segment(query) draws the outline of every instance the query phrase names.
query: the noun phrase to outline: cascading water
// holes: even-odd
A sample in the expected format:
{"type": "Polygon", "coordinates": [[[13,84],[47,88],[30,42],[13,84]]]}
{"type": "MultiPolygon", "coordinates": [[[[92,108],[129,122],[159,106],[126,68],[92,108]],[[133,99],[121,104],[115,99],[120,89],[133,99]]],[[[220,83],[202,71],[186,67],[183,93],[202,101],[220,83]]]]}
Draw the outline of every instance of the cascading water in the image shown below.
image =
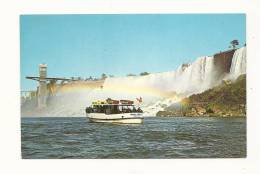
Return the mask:
{"type": "Polygon", "coordinates": [[[233,56],[231,65],[229,77],[234,80],[235,79],[240,75],[242,74],[246,74],[246,47],[242,47],[242,48],[236,50],[233,56]]]}
{"type": "Polygon", "coordinates": [[[156,73],[144,76],[127,77],[113,78],[107,78],[104,84],[104,89],[118,89],[118,92],[131,91],[138,94],[149,94],[149,91],[153,95],[157,95],[156,92],[160,95],[159,93],[170,92],[174,92],[184,94],[191,94],[195,93],[200,92],[212,86],[212,82],[214,75],[214,68],[213,57],[200,57],[193,63],[189,65],[182,65],[175,71],[166,72],[160,73],[156,73]]]}
{"type": "MultiPolygon", "coordinates": [[[[149,112],[154,114],[159,110],[179,100],[183,97],[193,94],[202,92],[210,88],[219,83],[215,77],[217,69],[214,64],[214,57],[199,57],[197,60],[190,64],[183,64],[175,71],[158,73],[154,73],[144,76],[119,77],[111,78],[107,78],[104,83],[102,88],[91,89],[83,88],[66,92],[59,92],[54,96],[50,97],[48,103],[48,107],[43,111],[34,110],[34,115],[55,116],[85,116],[84,108],[92,103],[90,101],[97,100],[106,100],[108,97],[116,99],[127,99],[134,100],[138,97],[142,97],[144,102],[143,105],[149,112]]],[[[237,50],[234,54],[230,71],[229,78],[235,79],[241,74],[246,73],[246,48],[244,47],[237,50]]]]}

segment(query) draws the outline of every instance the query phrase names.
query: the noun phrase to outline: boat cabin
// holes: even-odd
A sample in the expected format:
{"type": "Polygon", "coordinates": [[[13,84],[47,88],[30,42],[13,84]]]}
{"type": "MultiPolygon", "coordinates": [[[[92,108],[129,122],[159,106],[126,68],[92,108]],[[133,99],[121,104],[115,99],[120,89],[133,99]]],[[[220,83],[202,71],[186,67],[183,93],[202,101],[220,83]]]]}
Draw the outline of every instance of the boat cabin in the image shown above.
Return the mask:
{"type": "Polygon", "coordinates": [[[113,114],[131,113],[140,113],[144,112],[139,108],[141,107],[136,108],[133,101],[127,100],[114,100],[108,99],[105,101],[98,101],[92,102],[92,106],[86,108],[86,113],[96,113],[113,114]]]}

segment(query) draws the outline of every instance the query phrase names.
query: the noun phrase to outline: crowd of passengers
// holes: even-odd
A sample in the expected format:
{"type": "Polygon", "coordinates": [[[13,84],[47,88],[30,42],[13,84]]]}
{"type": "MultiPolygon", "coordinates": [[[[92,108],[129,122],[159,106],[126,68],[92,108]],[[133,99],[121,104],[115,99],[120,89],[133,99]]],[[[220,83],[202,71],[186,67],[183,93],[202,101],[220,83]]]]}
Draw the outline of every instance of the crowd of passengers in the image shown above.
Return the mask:
{"type": "Polygon", "coordinates": [[[89,113],[101,113],[112,114],[129,113],[143,113],[143,112],[139,106],[137,109],[133,106],[115,106],[95,105],[95,106],[87,108],[86,107],[86,112],[89,113]]]}

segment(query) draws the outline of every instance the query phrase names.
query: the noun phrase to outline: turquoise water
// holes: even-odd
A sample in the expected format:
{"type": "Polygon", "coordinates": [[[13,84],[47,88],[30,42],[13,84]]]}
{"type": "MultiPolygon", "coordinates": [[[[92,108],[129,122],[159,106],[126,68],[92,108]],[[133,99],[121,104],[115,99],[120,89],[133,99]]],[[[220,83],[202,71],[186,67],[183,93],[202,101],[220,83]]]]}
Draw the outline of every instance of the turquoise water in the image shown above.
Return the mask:
{"type": "Polygon", "coordinates": [[[50,118],[21,118],[21,124],[22,146],[22,158],[36,159],[47,158],[133,158],[229,158],[246,157],[246,118],[191,118],[185,117],[163,118],[154,117],[144,119],[144,124],[136,125],[119,125],[111,124],[89,123],[86,118],[50,118]]]}

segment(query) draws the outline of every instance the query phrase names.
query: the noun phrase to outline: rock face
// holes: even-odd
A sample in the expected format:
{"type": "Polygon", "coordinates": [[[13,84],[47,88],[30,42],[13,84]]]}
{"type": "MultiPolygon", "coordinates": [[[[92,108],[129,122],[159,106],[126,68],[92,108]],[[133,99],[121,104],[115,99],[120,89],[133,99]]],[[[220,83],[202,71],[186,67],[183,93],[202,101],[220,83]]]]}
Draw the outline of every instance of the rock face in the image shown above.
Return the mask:
{"type": "Polygon", "coordinates": [[[236,81],[232,83],[223,83],[218,86],[203,92],[203,93],[191,95],[191,96],[182,100],[179,108],[168,107],[165,111],[158,112],[156,116],[213,116],[230,117],[234,116],[235,117],[239,116],[242,117],[246,116],[246,76],[245,74],[238,77],[236,81]]]}
{"type": "Polygon", "coordinates": [[[217,68],[218,67],[220,73],[229,73],[230,71],[232,60],[234,54],[236,50],[234,49],[232,50],[230,50],[223,52],[218,53],[214,55],[214,64],[217,68]]]}

